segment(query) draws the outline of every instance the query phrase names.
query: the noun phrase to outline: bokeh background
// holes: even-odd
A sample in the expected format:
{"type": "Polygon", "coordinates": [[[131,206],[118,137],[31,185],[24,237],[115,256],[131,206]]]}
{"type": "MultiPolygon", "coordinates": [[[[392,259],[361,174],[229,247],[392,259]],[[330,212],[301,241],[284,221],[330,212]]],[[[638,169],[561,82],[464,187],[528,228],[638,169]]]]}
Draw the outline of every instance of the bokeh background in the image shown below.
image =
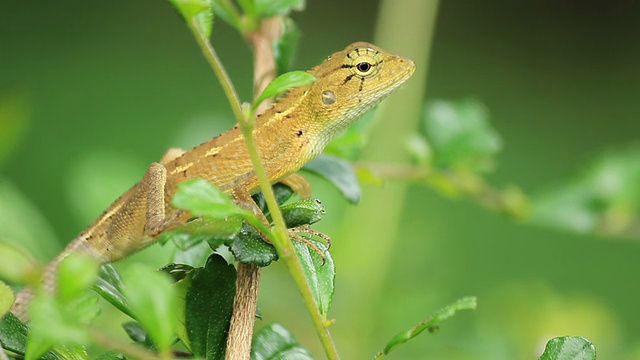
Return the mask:
{"type": "MultiPolygon", "coordinates": [[[[72,0],[63,2],[0,1],[0,237],[21,244],[43,261],[51,258],[114,199],[143,175],[148,165],[171,146],[191,147],[233,126],[233,118],[220,87],[184,24],[167,2],[150,0],[94,2],[72,0]]],[[[640,359],[640,281],[640,244],[631,237],[580,234],[514,221],[463,198],[449,198],[426,186],[407,184],[408,195],[396,214],[398,232],[383,259],[367,260],[366,251],[385,239],[352,237],[353,228],[375,226],[376,216],[345,223],[365,208],[388,187],[364,186],[362,204],[351,207],[323,179],[311,178],[316,196],[322,200],[329,212],[317,228],[333,236],[337,286],[331,316],[337,320],[331,329],[344,359],[369,358],[391,337],[463,295],[479,296],[478,311],[461,313],[445,323],[436,335],[424,334],[391,354],[389,359],[537,359],[549,337],[580,334],[593,341],[601,359],[640,359]]],[[[492,125],[501,135],[504,143],[497,168],[488,178],[495,185],[516,184],[530,194],[576,175],[603,152],[639,143],[640,127],[640,4],[632,1],[477,1],[445,0],[439,6],[429,64],[417,64],[422,71],[429,70],[426,99],[458,99],[471,96],[482,101],[490,111],[492,125]]],[[[310,0],[305,11],[292,15],[303,33],[296,68],[307,69],[354,40],[373,41],[379,2],[370,0],[310,0]]],[[[299,295],[282,264],[266,269],[259,299],[265,322],[280,321],[321,358],[319,345],[299,295]]],[[[214,27],[213,41],[243,99],[251,99],[251,49],[233,29],[219,21],[214,27]]],[[[167,258],[165,249],[155,246],[124,262],[143,261],[160,267],[167,258]]],[[[403,138],[369,145],[381,149],[403,143],[403,138]]],[[[120,318],[101,319],[117,327],[120,318]]],[[[376,212],[386,217],[384,206],[376,212]]],[[[394,122],[393,115],[380,121],[394,122]]]]}

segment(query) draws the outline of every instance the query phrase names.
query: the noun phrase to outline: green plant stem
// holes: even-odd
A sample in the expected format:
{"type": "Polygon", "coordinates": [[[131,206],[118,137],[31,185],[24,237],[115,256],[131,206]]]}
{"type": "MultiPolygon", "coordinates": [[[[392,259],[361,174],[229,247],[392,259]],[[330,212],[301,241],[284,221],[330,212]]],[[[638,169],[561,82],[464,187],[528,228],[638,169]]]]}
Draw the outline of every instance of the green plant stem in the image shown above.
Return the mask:
{"type": "Polygon", "coordinates": [[[245,116],[241,106],[239,98],[232,83],[214,49],[209,42],[207,38],[202,35],[194,22],[190,22],[189,27],[196,39],[206,59],[216,74],[226,94],[244,137],[260,187],[272,216],[275,226],[271,240],[279,255],[284,261],[301,293],[327,356],[331,360],[338,360],[339,356],[328,329],[325,325],[325,321],[316,304],[310,287],[306,279],[301,265],[296,255],[293,245],[289,239],[286,224],[278,205],[270,183],[260,159],[253,135],[253,111],[248,111],[245,116]]]}
{"type": "Polygon", "coordinates": [[[514,187],[508,187],[503,189],[495,188],[488,183],[479,175],[473,172],[457,170],[446,170],[424,166],[402,165],[387,163],[359,162],[354,164],[355,169],[361,169],[371,172],[375,176],[385,179],[394,179],[407,180],[428,185],[448,195],[462,195],[470,197],[483,206],[510,216],[518,220],[525,220],[529,214],[529,202],[525,195],[518,189],[514,187]]]}
{"type": "Polygon", "coordinates": [[[279,255],[284,261],[288,268],[301,293],[327,356],[331,360],[338,360],[339,356],[328,329],[325,325],[325,321],[318,308],[294,248],[288,236],[288,231],[268,178],[261,163],[255,142],[252,135],[252,127],[248,118],[239,125],[242,131],[253,163],[257,178],[259,179],[261,189],[275,225],[273,233],[273,244],[279,255]]]}
{"type": "Polygon", "coordinates": [[[207,38],[199,31],[195,20],[190,20],[188,25],[202,51],[203,55],[214,71],[223,89],[231,107],[235,118],[238,123],[242,122],[244,118],[240,100],[235,88],[214,49],[207,38]]]}

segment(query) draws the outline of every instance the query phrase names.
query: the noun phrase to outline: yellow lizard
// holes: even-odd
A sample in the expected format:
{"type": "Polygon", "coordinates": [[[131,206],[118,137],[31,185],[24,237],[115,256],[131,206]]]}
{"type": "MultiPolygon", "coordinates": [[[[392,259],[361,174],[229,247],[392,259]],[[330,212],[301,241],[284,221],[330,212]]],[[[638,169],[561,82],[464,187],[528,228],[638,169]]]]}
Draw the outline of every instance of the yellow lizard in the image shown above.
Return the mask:
{"type": "MultiPolygon", "coordinates": [[[[371,44],[357,42],[330,56],[318,66],[309,71],[318,80],[310,85],[292,89],[271,108],[256,118],[254,135],[263,165],[270,181],[285,183],[305,197],[310,196],[310,186],[297,172],[303,165],[321,153],[329,142],[410,77],[416,69],[413,61],[386,52],[371,44]]],[[[88,227],[77,236],[45,269],[43,283],[47,291],[54,291],[56,269],[60,261],[74,251],[90,256],[101,263],[109,263],[123,258],[153,243],[162,232],[191,218],[189,213],[171,206],[170,201],[176,191],[177,184],[192,178],[204,178],[233,197],[238,204],[261,215],[250,195],[260,190],[241,131],[236,124],[234,128],[186,152],[179,149],[170,149],[158,163],[152,163],[142,180],[121,196],[88,227]]],[[[28,287],[18,293],[12,312],[22,320],[28,319],[26,308],[33,294],[28,287]]]]}

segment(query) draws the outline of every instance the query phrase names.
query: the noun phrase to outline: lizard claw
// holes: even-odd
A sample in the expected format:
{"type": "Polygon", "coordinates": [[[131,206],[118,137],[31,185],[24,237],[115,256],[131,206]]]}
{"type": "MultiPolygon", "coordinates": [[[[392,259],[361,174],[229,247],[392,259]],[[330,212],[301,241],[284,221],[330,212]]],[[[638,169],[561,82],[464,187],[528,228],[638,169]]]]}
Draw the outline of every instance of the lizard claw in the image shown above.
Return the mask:
{"type": "Polygon", "coordinates": [[[308,225],[304,225],[288,229],[289,235],[292,240],[298,241],[306,245],[312,250],[321,258],[322,262],[322,267],[326,262],[326,257],[324,253],[317,245],[310,241],[311,237],[315,236],[325,241],[327,245],[327,252],[331,245],[331,241],[330,237],[323,233],[313,229],[308,225]],[[309,239],[299,235],[301,233],[309,235],[309,239]]]}

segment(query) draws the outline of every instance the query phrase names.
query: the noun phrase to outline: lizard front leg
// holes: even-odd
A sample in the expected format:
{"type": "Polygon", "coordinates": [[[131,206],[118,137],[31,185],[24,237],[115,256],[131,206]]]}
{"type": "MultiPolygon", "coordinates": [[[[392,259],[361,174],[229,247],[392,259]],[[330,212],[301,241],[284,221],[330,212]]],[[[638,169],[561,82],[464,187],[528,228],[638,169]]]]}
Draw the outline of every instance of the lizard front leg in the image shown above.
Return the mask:
{"type": "MultiPolygon", "coordinates": [[[[312,236],[316,236],[324,240],[330,248],[331,242],[330,237],[321,232],[314,230],[308,225],[302,225],[296,227],[287,229],[291,239],[304,243],[320,256],[324,260],[324,254],[318,247],[307,239],[297,234],[307,234],[312,236]]],[[[270,227],[271,225],[259,207],[248,192],[241,188],[233,189],[231,193],[238,205],[254,213],[264,225],[270,227]]],[[[296,193],[300,193],[302,199],[306,199],[311,197],[311,188],[309,183],[301,176],[297,174],[293,174],[283,178],[280,182],[292,188],[296,193]]],[[[254,229],[259,233],[261,238],[266,242],[271,244],[271,240],[264,234],[257,229],[254,229]]]]}
{"type": "Polygon", "coordinates": [[[289,175],[278,181],[279,182],[290,187],[294,192],[300,194],[301,199],[307,199],[311,198],[312,194],[311,186],[304,177],[297,173],[293,173],[289,175]]]}

